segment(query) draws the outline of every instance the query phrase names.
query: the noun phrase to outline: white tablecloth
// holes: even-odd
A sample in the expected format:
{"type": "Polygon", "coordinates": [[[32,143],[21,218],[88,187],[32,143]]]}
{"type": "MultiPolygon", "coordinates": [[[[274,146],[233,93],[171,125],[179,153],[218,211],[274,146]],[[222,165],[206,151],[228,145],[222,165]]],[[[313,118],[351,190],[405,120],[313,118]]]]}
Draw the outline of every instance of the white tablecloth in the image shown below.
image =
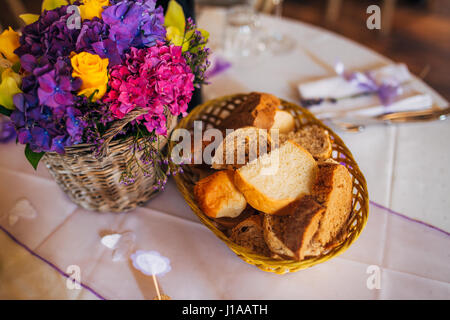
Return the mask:
{"type": "MultiPolygon", "coordinates": [[[[112,262],[112,251],[100,243],[103,233],[133,231],[136,235],[136,249],[155,250],[171,260],[172,270],[158,279],[164,292],[175,299],[262,299],[345,298],[368,299],[411,298],[450,299],[450,258],[449,183],[450,173],[446,166],[450,161],[448,142],[450,135],[450,122],[441,122],[385,127],[372,127],[359,134],[340,134],[353,153],[367,179],[371,203],[368,223],[360,238],[342,255],[324,263],[293,274],[279,275],[266,273],[240,260],[204,226],[200,224],[170,180],[166,191],[141,208],[126,214],[92,213],[76,207],[60,190],[43,165],[35,172],[23,158],[23,147],[11,143],[0,147],[0,298],[62,298],[151,299],[156,296],[152,281],[135,270],[129,261],[112,262]],[[9,226],[7,213],[17,200],[27,198],[38,212],[35,219],[21,219],[13,226],[9,226]],[[66,286],[67,266],[80,266],[82,289],[69,290],[66,286]],[[368,269],[379,270],[380,288],[370,288],[368,269]],[[25,265],[36,265],[34,269],[19,267],[25,265]],[[412,220],[421,220],[429,225],[412,220]]],[[[273,24],[296,39],[297,46],[293,51],[273,58],[264,58],[253,65],[234,67],[212,79],[212,84],[203,90],[207,99],[230,93],[254,90],[267,91],[292,101],[298,100],[296,86],[299,81],[331,74],[322,62],[331,65],[339,58],[348,68],[361,68],[384,63],[388,60],[343,38],[308,25],[287,21],[277,22],[264,18],[265,23],[273,24]]],[[[219,11],[207,11],[200,18],[200,25],[210,30],[212,43],[220,44],[223,14],[219,11]]]]}

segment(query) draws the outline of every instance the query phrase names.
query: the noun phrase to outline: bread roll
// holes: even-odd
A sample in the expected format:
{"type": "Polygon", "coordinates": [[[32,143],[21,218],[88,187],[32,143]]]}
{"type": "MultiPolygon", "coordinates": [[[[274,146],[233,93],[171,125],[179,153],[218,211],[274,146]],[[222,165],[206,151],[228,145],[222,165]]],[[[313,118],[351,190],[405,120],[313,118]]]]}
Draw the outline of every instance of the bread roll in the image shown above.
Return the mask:
{"type": "Polygon", "coordinates": [[[316,178],[317,166],[316,162],[309,152],[297,144],[291,141],[288,141],[276,149],[260,157],[237,170],[235,176],[235,185],[243,194],[249,204],[256,209],[265,213],[272,214],[295,200],[311,193],[314,180],[316,178]]]}
{"type": "Polygon", "coordinates": [[[280,100],[276,97],[270,94],[255,92],[253,92],[248,95],[247,99],[234,109],[228,117],[221,122],[218,128],[222,130],[229,129],[234,129],[251,126],[263,129],[270,129],[273,124],[276,110],[280,104],[280,100]]]}
{"type": "Polygon", "coordinates": [[[194,196],[197,203],[201,210],[207,215],[212,218],[228,217],[233,218],[239,216],[246,207],[247,203],[241,192],[239,192],[233,183],[233,177],[234,173],[231,171],[219,171],[197,182],[194,188],[194,196]]]}
{"type": "Polygon", "coordinates": [[[276,112],[274,118],[274,122],[271,128],[271,129],[275,129],[279,130],[279,134],[287,134],[295,129],[295,123],[294,118],[289,112],[282,110],[276,110],[276,112]]]}

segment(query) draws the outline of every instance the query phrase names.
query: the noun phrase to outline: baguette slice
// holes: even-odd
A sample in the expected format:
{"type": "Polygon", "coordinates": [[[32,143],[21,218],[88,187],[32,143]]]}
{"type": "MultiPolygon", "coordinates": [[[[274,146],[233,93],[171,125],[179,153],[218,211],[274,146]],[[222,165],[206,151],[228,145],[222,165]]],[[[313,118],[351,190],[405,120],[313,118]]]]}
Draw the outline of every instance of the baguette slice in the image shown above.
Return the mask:
{"type": "Polygon", "coordinates": [[[265,240],[270,250],[281,256],[298,260],[302,260],[307,256],[313,256],[319,254],[321,249],[318,243],[313,241],[313,237],[319,227],[319,223],[326,209],[316,202],[312,196],[306,196],[301,199],[294,202],[281,210],[278,214],[270,215],[264,215],[263,227],[265,240]]]}
{"type": "Polygon", "coordinates": [[[280,100],[276,97],[270,94],[265,93],[253,92],[248,95],[247,99],[234,109],[230,115],[220,123],[219,129],[225,130],[226,129],[234,129],[251,126],[263,129],[270,129],[273,124],[276,110],[280,104],[280,100]]]}
{"type": "Polygon", "coordinates": [[[295,127],[295,123],[294,118],[289,112],[282,110],[276,110],[275,116],[274,118],[274,122],[271,128],[272,129],[278,129],[280,135],[283,134],[287,134],[292,131],[293,131],[295,127]]]}
{"type": "Polygon", "coordinates": [[[197,182],[194,188],[194,197],[201,210],[209,217],[214,218],[228,217],[233,218],[238,216],[243,212],[247,205],[247,203],[242,193],[237,190],[233,183],[233,177],[234,173],[231,171],[219,171],[197,182]]]}
{"type": "Polygon", "coordinates": [[[294,132],[290,132],[287,134],[280,134],[280,143],[287,140],[291,140],[299,144],[311,153],[316,160],[324,160],[330,158],[332,153],[332,144],[327,130],[323,129],[316,125],[308,125],[294,132]]]}
{"type": "Polygon", "coordinates": [[[353,187],[352,182],[352,178],[346,167],[340,164],[329,161],[319,163],[319,170],[312,190],[312,194],[320,204],[327,208],[320,222],[320,226],[314,238],[323,245],[329,244],[340,233],[342,228],[347,220],[351,211],[352,205],[352,193],[353,187]]]}
{"type": "Polygon", "coordinates": [[[252,252],[266,256],[271,256],[271,253],[264,239],[262,224],[262,219],[261,214],[257,214],[250,217],[241,222],[231,230],[230,239],[237,244],[243,247],[250,249],[252,252]]]}
{"type": "Polygon", "coordinates": [[[245,128],[240,128],[228,134],[222,142],[218,146],[212,159],[212,169],[236,169],[241,167],[250,161],[256,159],[257,157],[270,151],[272,146],[270,137],[265,129],[261,129],[254,127],[243,127],[245,128]]]}
{"type": "Polygon", "coordinates": [[[268,214],[272,214],[295,200],[311,193],[314,180],[316,178],[317,166],[316,162],[309,152],[297,144],[291,141],[288,141],[276,149],[258,158],[237,170],[235,174],[235,185],[243,194],[249,204],[257,210],[268,214]]]}

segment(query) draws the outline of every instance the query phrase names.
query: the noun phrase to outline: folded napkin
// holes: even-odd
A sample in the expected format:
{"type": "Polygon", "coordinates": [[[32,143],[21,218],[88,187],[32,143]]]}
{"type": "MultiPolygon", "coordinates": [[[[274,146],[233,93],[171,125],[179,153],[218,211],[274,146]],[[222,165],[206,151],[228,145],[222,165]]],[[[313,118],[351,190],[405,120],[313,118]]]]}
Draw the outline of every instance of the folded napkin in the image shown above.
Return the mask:
{"type": "Polygon", "coordinates": [[[376,116],[385,113],[408,111],[416,111],[431,108],[433,104],[432,98],[429,94],[421,93],[415,90],[413,85],[408,84],[403,86],[403,93],[397,97],[395,101],[388,106],[382,105],[377,95],[366,95],[347,99],[339,100],[335,103],[327,101],[315,106],[312,106],[308,109],[315,114],[320,119],[326,119],[345,116],[352,116],[356,115],[361,116],[376,116]]]}
{"type": "Polygon", "coordinates": [[[319,118],[323,119],[335,117],[359,115],[370,116],[375,116],[383,113],[420,110],[432,107],[433,103],[432,97],[428,94],[420,92],[416,82],[415,82],[406,65],[402,64],[391,64],[371,71],[372,78],[377,83],[382,83],[387,80],[392,83],[397,83],[401,86],[401,91],[389,105],[384,105],[377,94],[372,94],[364,95],[367,89],[354,83],[341,76],[336,76],[306,83],[301,83],[298,87],[302,99],[325,99],[319,104],[313,105],[308,109],[312,112],[319,118]]]}

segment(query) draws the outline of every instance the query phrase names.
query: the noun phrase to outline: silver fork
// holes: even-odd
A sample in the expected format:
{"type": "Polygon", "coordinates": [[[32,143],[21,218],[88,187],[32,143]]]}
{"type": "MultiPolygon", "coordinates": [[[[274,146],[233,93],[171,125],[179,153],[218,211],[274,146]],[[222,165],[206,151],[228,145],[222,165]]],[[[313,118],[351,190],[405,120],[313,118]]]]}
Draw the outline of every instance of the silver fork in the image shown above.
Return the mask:
{"type": "Polygon", "coordinates": [[[366,126],[370,125],[389,124],[398,123],[421,122],[447,119],[450,113],[450,107],[442,109],[435,109],[416,111],[409,111],[390,113],[383,114],[372,117],[345,117],[330,119],[328,119],[332,124],[345,131],[352,132],[360,132],[364,130],[366,126]]]}

